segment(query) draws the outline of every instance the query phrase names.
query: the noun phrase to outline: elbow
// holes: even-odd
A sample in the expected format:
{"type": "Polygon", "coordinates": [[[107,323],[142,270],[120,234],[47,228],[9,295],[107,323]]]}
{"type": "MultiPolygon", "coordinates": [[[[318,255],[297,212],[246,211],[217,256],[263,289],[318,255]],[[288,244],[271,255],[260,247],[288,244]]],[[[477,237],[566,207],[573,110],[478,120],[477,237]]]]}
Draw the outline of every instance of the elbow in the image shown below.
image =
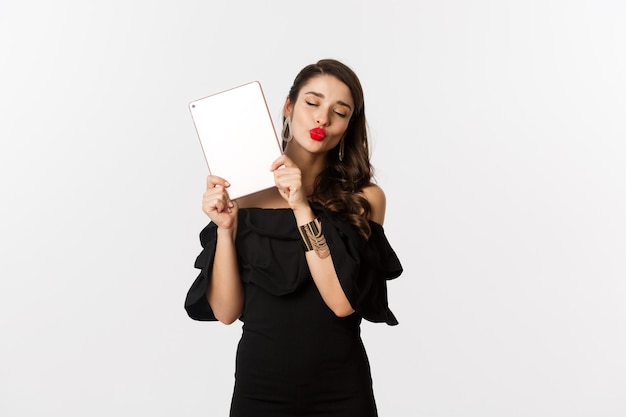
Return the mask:
{"type": "Polygon", "coordinates": [[[355,311],[352,306],[348,303],[343,303],[340,305],[334,306],[332,309],[333,312],[337,317],[342,318],[347,317],[353,314],[355,311]]]}
{"type": "Polygon", "coordinates": [[[206,298],[215,318],[220,322],[226,325],[229,325],[235,322],[243,313],[243,295],[240,296],[236,295],[233,297],[227,298],[223,297],[218,297],[213,294],[207,289],[206,298]]]}
{"type": "Polygon", "coordinates": [[[215,314],[215,318],[220,322],[226,325],[230,325],[236,321],[240,316],[241,315],[231,314],[215,314]]]}
{"type": "Polygon", "coordinates": [[[220,322],[226,325],[230,325],[240,318],[243,313],[243,305],[233,305],[225,306],[221,305],[218,307],[212,308],[215,318],[220,322]]]}

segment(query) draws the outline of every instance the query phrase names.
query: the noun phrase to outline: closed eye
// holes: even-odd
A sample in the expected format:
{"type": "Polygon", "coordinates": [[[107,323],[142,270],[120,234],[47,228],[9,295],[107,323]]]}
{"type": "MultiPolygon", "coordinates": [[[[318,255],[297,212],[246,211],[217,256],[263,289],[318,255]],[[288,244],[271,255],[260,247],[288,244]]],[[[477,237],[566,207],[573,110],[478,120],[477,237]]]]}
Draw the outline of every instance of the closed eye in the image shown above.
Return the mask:
{"type": "MultiPolygon", "coordinates": [[[[342,118],[346,118],[347,116],[347,114],[341,112],[336,110],[334,110],[334,113],[340,117],[342,118]]],[[[317,107],[320,105],[317,103],[306,100],[305,101],[305,102],[308,106],[317,107]]]]}

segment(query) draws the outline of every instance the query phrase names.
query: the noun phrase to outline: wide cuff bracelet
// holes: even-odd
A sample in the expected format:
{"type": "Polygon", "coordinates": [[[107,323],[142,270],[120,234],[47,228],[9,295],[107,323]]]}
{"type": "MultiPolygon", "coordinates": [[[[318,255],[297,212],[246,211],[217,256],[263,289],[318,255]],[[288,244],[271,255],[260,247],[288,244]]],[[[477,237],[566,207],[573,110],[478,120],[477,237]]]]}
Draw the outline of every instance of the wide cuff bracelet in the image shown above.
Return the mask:
{"type": "Polygon", "coordinates": [[[306,251],[315,251],[318,256],[323,259],[329,256],[330,252],[324,236],[322,232],[322,226],[319,220],[317,218],[312,221],[299,227],[299,231],[306,251]]]}

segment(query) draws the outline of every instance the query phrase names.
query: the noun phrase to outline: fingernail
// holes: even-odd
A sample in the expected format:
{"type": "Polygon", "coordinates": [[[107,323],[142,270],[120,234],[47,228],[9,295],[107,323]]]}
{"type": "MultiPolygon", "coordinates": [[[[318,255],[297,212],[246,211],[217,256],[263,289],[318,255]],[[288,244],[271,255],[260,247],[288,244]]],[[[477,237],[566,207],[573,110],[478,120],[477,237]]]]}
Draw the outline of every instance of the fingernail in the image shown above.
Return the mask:
{"type": "Polygon", "coordinates": [[[227,181],[225,181],[225,186],[228,187],[230,186],[230,183],[227,181]]]}

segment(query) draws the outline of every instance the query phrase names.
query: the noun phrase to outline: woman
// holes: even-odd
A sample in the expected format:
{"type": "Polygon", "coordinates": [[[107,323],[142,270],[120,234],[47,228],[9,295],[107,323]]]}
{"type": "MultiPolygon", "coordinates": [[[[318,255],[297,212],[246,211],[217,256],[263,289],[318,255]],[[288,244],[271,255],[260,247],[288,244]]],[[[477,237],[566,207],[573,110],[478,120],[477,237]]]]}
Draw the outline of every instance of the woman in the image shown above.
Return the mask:
{"type": "Polygon", "coordinates": [[[365,417],[377,415],[368,360],[360,338],[360,319],[396,325],[397,321],[387,305],[386,280],[400,276],[402,268],[383,231],[385,196],[381,188],[372,183],[362,89],[358,78],[350,68],[335,60],[323,60],[304,68],[296,77],[284,105],[283,154],[268,167],[273,171],[276,187],[233,201],[229,199],[227,179],[209,175],[201,206],[212,222],[201,232],[202,253],[196,259],[196,267],[202,270],[187,295],[185,307],[190,317],[197,320],[218,320],[228,325],[239,318],[243,323],[243,332],[237,351],[235,387],[231,407],[231,416],[326,416],[365,417]]]}

